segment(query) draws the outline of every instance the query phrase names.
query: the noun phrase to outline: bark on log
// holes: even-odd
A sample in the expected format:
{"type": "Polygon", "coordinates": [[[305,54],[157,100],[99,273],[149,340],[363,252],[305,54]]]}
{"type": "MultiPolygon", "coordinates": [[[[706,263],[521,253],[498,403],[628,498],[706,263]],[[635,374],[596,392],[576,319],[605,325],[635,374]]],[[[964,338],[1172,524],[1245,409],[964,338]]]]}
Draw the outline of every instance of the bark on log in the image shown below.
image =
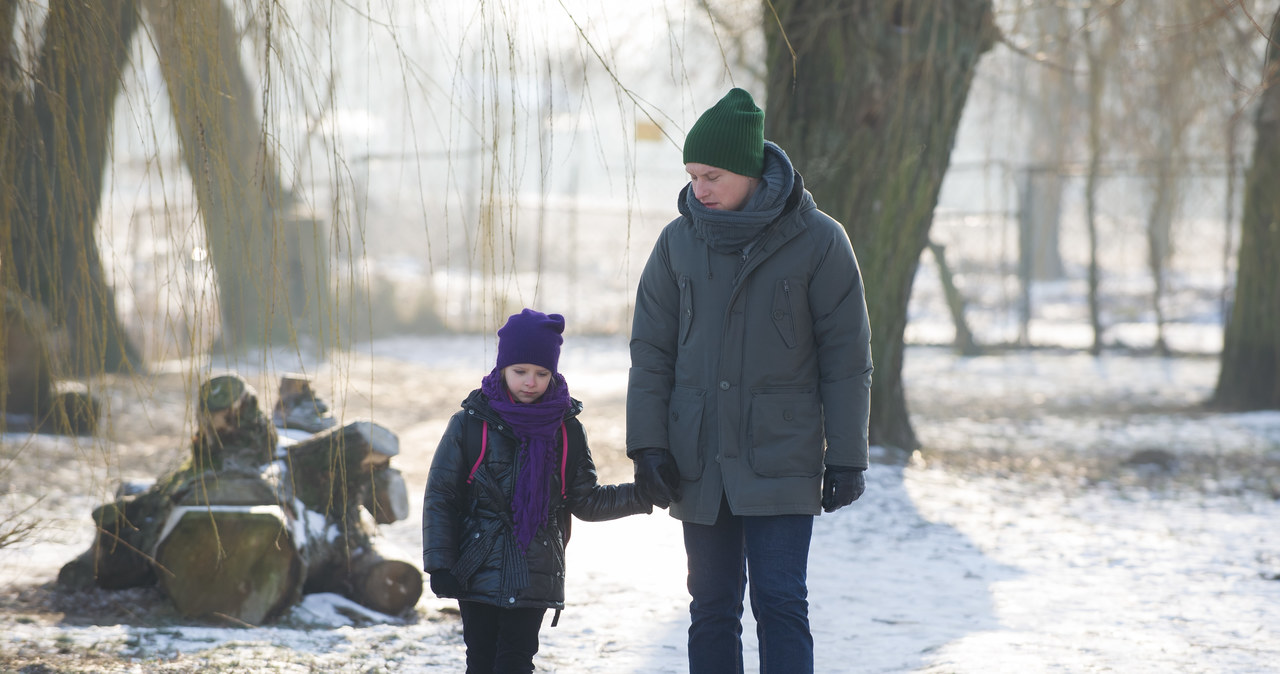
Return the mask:
{"type": "Polygon", "coordinates": [[[96,508],[92,515],[95,526],[95,539],[89,550],[62,567],[58,576],[58,584],[64,587],[81,590],[95,586],[105,589],[122,589],[155,585],[156,578],[149,556],[156,533],[163,521],[165,504],[163,499],[148,493],[131,495],[96,508]]]}
{"type": "Polygon", "coordinates": [[[333,592],[341,594],[369,608],[390,615],[397,615],[414,606],[420,598],[423,590],[422,574],[416,566],[405,561],[385,558],[373,548],[368,536],[359,529],[348,529],[344,534],[333,538],[313,537],[308,546],[310,565],[304,593],[333,592]]]}

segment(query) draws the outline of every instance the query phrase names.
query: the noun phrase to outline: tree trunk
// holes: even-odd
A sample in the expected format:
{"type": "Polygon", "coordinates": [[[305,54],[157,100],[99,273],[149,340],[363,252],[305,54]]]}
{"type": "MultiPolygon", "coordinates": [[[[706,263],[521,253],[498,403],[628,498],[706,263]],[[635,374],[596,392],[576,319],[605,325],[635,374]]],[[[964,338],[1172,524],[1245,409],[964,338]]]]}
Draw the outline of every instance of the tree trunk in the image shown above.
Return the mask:
{"type": "Polygon", "coordinates": [[[295,201],[279,180],[279,168],[255,112],[256,98],[239,59],[240,39],[232,13],[221,0],[174,2],[143,0],[155,38],[186,165],[192,177],[213,267],[217,273],[223,346],[233,350],[245,346],[292,342],[300,334],[322,338],[330,316],[327,246],[314,221],[294,214],[295,201]]]}
{"type": "Polygon", "coordinates": [[[16,68],[8,59],[15,3],[6,3],[0,27],[9,26],[0,45],[6,47],[1,75],[5,85],[4,115],[0,115],[0,254],[4,283],[45,306],[54,320],[68,332],[67,352],[55,355],[55,362],[74,374],[123,371],[140,365],[139,355],[118,321],[113,290],[107,285],[95,235],[115,102],[130,42],[138,24],[136,6],[132,0],[107,0],[91,3],[56,0],[50,4],[33,86],[17,80],[16,68]],[[23,92],[31,86],[30,99],[23,92]]]}
{"type": "MultiPolygon", "coordinates": [[[[1095,356],[1101,355],[1104,330],[1101,317],[1100,288],[1099,241],[1097,221],[1097,195],[1101,169],[1102,154],[1104,150],[1102,140],[1102,102],[1105,86],[1105,66],[1109,61],[1109,51],[1105,47],[1114,43],[1109,39],[1098,41],[1093,32],[1101,22],[1093,22],[1093,27],[1083,31],[1087,64],[1088,95],[1088,166],[1084,194],[1086,214],[1085,218],[1088,237],[1089,256],[1087,281],[1089,314],[1093,337],[1090,353],[1095,356]]],[[[1084,17],[1086,24],[1090,23],[1087,11],[1084,17]]]]}
{"type": "Polygon", "coordinates": [[[982,351],[975,342],[973,336],[966,319],[964,298],[954,281],[954,275],[947,262],[945,255],[945,246],[931,242],[927,245],[934,257],[939,270],[939,275],[944,291],[945,299],[952,317],[955,331],[953,346],[956,352],[962,355],[969,356],[979,355],[982,351]]]}
{"type": "Polygon", "coordinates": [[[858,254],[866,288],[876,371],[871,414],[872,442],[906,449],[919,445],[909,419],[902,379],[904,333],[912,284],[932,223],[932,216],[974,70],[996,35],[989,0],[937,0],[887,3],[844,0],[776,0],[765,8],[768,61],[766,135],[789,153],[821,208],[843,223],[858,254]]]}
{"type": "Polygon", "coordinates": [[[1275,264],[1280,255],[1280,179],[1280,14],[1279,10],[1272,21],[1263,81],[1255,125],[1256,131],[1252,164],[1246,176],[1245,200],[1238,260],[1235,299],[1226,327],[1220,374],[1213,401],[1220,408],[1242,410],[1280,408],[1280,265],[1275,264]]]}
{"type": "Polygon", "coordinates": [[[1169,350],[1164,336],[1166,323],[1164,313],[1166,268],[1171,256],[1171,232],[1177,194],[1177,180],[1173,173],[1173,158],[1165,148],[1160,148],[1156,163],[1156,174],[1153,180],[1153,198],[1147,222],[1148,265],[1152,276],[1153,288],[1151,301],[1155,320],[1156,334],[1154,345],[1155,352],[1162,357],[1169,356],[1169,350]]]}

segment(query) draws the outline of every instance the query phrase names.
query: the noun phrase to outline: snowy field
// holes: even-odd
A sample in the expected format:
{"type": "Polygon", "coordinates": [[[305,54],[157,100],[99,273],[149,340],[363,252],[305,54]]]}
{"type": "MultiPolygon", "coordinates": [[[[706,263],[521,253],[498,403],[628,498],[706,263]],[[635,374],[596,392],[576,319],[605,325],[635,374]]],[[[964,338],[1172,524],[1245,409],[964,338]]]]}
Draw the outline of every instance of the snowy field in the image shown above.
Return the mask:
{"type": "MultiPolygon", "coordinates": [[[[1212,390],[1218,366],[1212,358],[1161,359],[1111,355],[1098,359],[1050,350],[961,359],[941,348],[911,347],[905,371],[915,426],[925,447],[911,458],[878,451],[865,496],[850,508],[817,518],[810,565],[812,620],[820,672],[1269,672],[1280,663],[1280,413],[1209,414],[1197,406],[1212,390]],[[1153,464],[1133,459],[1153,449],[1167,460],[1153,464]]],[[[57,593],[50,584],[61,565],[89,546],[89,513],[117,475],[157,470],[174,451],[125,441],[103,453],[74,447],[76,440],[6,437],[3,447],[27,446],[22,458],[79,456],[68,465],[35,467],[90,489],[50,487],[44,504],[52,527],[33,544],[0,551],[0,671],[337,672],[462,671],[463,647],[453,603],[426,596],[408,616],[371,615],[332,595],[313,595],[272,627],[227,628],[164,618],[164,600],[152,591],[57,593]]],[[[538,671],[566,674],[684,672],[687,611],[679,524],[662,512],[609,523],[578,523],[570,549],[567,607],[557,628],[544,627],[538,671]]],[[[418,500],[432,451],[448,415],[493,357],[492,342],[481,338],[385,340],[339,364],[265,362],[262,381],[305,365],[345,415],[374,417],[400,434],[402,452],[394,461],[418,500]]],[[[621,338],[569,338],[562,365],[574,394],[587,403],[584,421],[606,480],[630,479],[621,451],[627,355],[621,338]]],[[[408,520],[381,527],[383,553],[419,559],[419,502],[408,520]]],[[[183,398],[161,375],[149,393],[157,407],[183,398]]],[[[755,671],[753,627],[747,609],[747,671],[755,671]]],[[[172,447],[183,447],[180,427],[167,435],[172,447]]]]}

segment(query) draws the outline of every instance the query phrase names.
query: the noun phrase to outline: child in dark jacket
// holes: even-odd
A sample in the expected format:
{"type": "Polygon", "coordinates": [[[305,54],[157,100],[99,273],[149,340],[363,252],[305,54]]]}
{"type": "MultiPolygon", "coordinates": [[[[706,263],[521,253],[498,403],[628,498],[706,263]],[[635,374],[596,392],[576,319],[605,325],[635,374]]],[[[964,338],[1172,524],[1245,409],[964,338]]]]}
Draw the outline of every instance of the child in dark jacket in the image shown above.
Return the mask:
{"type": "Polygon", "coordinates": [[[586,521],[602,521],[653,510],[631,484],[600,485],[578,415],[583,405],[571,397],[558,365],[564,322],[563,316],[523,309],[498,330],[497,364],[451,419],[435,453],[430,470],[423,511],[423,560],[436,596],[458,598],[462,618],[468,673],[533,672],[532,658],[538,649],[538,635],[546,610],[564,608],[565,549],[572,515],[586,521]]]}

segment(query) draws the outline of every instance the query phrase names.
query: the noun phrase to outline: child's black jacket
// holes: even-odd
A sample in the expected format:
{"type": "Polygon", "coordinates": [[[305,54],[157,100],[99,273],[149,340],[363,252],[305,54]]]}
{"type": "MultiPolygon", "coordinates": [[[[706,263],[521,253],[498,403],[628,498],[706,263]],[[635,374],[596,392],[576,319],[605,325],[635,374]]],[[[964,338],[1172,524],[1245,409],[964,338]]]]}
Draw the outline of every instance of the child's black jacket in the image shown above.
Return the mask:
{"type": "MultiPolygon", "coordinates": [[[[462,409],[452,417],[436,451],[429,474],[423,509],[423,559],[426,572],[450,569],[464,589],[457,598],[505,607],[563,609],[564,603],[565,546],[571,514],[585,521],[603,521],[651,511],[651,506],[640,499],[632,484],[600,486],[581,423],[577,419],[583,404],[573,399],[563,424],[568,436],[568,460],[565,465],[566,487],[561,497],[560,460],[556,461],[549,496],[552,500],[546,524],[539,529],[524,556],[517,549],[512,526],[511,506],[518,467],[519,441],[477,388],[462,404],[462,409]],[[481,438],[486,421],[488,429],[483,459],[471,474],[480,454],[481,438]]],[[[563,447],[563,439],[557,433],[556,448],[563,447]]]]}

